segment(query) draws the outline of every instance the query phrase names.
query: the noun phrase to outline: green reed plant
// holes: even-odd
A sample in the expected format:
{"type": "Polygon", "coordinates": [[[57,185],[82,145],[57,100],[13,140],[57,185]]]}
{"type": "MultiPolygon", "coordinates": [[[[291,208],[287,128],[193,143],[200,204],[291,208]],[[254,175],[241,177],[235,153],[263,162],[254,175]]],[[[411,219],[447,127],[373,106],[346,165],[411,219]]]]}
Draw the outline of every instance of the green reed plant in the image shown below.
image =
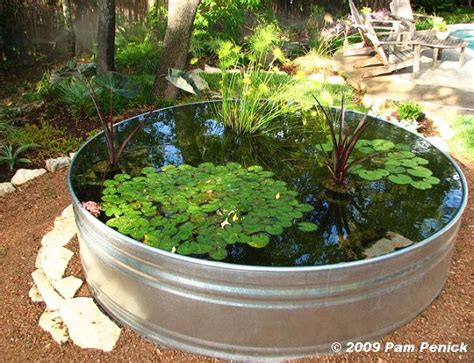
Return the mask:
{"type": "MultiPolygon", "coordinates": [[[[296,83],[292,77],[285,83],[274,82],[275,73],[263,70],[257,58],[253,57],[244,67],[239,68],[238,64],[245,63],[243,58],[240,62],[236,61],[237,48],[230,48],[226,45],[225,52],[221,50],[219,54],[221,70],[221,77],[220,86],[222,98],[221,108],[217,110],[218,118],[224,123],[225,127],[240,135],[251,135],[271,131],[272,122],[286,114],[296,112],[302,108],[301,104],[283,99],[280,95],[287,94],[288,89],[296,83]]],[[[278,54],[278,52],[270,64],[270,69],[278,54]]]]}

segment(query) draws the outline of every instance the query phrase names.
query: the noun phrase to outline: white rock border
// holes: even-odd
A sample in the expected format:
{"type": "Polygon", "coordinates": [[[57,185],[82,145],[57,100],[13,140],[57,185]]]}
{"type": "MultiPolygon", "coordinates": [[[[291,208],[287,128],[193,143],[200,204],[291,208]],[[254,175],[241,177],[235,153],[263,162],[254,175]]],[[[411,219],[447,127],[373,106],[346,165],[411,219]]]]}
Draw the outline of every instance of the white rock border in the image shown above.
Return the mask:
{"type": "Polygon", "coordinates": [[[38,254],[35,266],[37,269],[31,274],[34,282],[28,294],[33,303],[45,302],[46,307],[38,322],[40,327],[51,334],[52,338],[59,344],[64,344],[71,339],[74,343],[82,348],[90,348],[102,350],[107,352],[112,351],[121,334],[121,328],[114,323],[111,319],[100,311],[92,298],[86,297],[74,297],[83,283],[82,279],[72,276],[63,277],[70,260],[75,253],[64,247],[77,233],[72,205],[69,205],[54,222],[54,228],[45,235],[42,240],[42,246],[38,254]]]}
{"type": "Polygon", "coordinates": [[[17,170],[9,182],[0,183],[0,198],[15,191],[17,187],[21,186],[28,183],[33,180],[42,175],[48,172],[55,172],[61,169],[68,167],[74,154],[75,153],[70,153],[70,156],[64,156],[56,158],[51,158],[46,160],[45,164],[45,168],[33,169],[25,169],[21,168],[17,170]]]}

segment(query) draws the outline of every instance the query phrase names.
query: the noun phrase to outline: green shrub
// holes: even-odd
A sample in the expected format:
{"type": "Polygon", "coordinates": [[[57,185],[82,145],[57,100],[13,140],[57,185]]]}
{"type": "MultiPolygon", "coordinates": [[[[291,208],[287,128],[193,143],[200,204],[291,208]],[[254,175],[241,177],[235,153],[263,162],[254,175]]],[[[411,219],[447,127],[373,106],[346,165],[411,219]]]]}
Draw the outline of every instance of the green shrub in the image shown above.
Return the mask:
{"type": "Polygon", "coordinates": [[[429,30],[433,28],[434,23],[433,18],[426,18],[416,22],[416,30],[420,31],[423,30],[429,30]]]}
{"type": "Polygon", "coordinates": [[[58,101],[62,104],[68,107],[68,108],[72,113],[77,115],[84,114],[89,116],[94,113],[94,106],[86,86],[83,83],[76,79],[72,79],[63,81],[57,85],[58,97],[58,101]]]}
{"type": "Polygon", "coordinates": [[[157,45],[152,43],[148,38],[141,43],[129,43],[117,49],[116,60],[115,58],[117,69],[129,73],[140,73],[153,74],[156,72],[161,52],[161,48],[157,45]]]}
{"type": "Polygon", "coordinates": [[[81,140],[67,135],[65,129],[53,127],[49,123],[42,121],[39,126],[30,124],[28,124],[23,127],[17,128],[11,132],[8,139],[9,143],[17,145],[34,144],[39,146],[35,150],[36,155],[41,158],[48,158],[63,155],[69,152],[75,151],[81,144],[81,140]]]}
{"type": "Polygon", "coordinates": [[[474,8],[464,7],[454,7],[449,9],[449,11],[445,12],[441,12],[439,15],[444,18],[444,19],[448,24],[469,23],[474,22],[474,8]]]}
{"type": "Polygon", "coordinates": [[[398,117],[401,120],[417,120],[422,114],[422,109],[420,105],[416,103],[409,101],[407,101],[403,102],[396,102],[398,117]]]}
{"type": "Polygon", "coordinates": [[[139,89],[137,96],[131,100],[131,105],[141,106],[142,105],[152,104],[155,102],[155,98],[153,94],[153,87],[156,75],[151,74],[138,74],[136,75],[131,75],[130,77],[137,85],[139,89]]]}
{"type": "Polygon", "coordinates": [[[249,12],[255,13],[260,7],[262,0],[235,0],[231,1],[225,0],[202,0],[194,21],[193,32],[190,49],[193,57],[199,58],[214,54],[216,47],[216,41],[223,40],[238,43],[241,37],[241,30],[246,19],[246,13],[249,12]]]}
{"type": "Polygon", "coordinates": [[[453,152],[458,154],[472,161],[474,160],[474,117],[462,116],[458,116],[450,122],[450,127],[454,130],[455,134],[453,138],[449,141],[450,148],[453,152]]]}

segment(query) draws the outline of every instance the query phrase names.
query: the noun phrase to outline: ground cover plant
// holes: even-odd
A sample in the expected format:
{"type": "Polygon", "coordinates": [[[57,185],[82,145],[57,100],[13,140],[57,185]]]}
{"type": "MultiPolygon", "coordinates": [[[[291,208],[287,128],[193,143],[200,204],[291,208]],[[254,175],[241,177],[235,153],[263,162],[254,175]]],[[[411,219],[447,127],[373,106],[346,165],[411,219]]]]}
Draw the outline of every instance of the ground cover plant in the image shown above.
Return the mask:
{"type": "Polygon", "coordinates": [[[459,116],[452,117],[449,121],[452,128],[455,132],[455,134],[449,143],[450,147],[454,152],[458,153],[466,158],[471,161],[474,160],[474,116],[458,115],[459,116]]]}
{"type": "MultiPolygon", "coordinates": [[[[151,167],[144,168],[141,176],[132,178],[129,174],[118,174],[112,179],[105,181],[102,196],[102,208],[110,219],[106,223],[120,232],[158,248],[185,255],[209,255],[212,259],[221,260],[227,256],[227,244],[244,243],[255,248],[265,247],[270,241],[270,235],[280,235],[285,228],[291,226],[294,220],[302,217],[304,213],[312,210],[313,206],[298,202],[296,192],[288,190],[284,182],[273,179],[273,173],[265,170],[259,166],[244,168],[239,164],[232,163],[216,166],[211,163],[204,163],[196,167],[184,164],[177,167],[170,165],[163,167],[160,172],[151,167]]],[[[310,232],[318,229],[314,223],[302,222],[297,225],[301,231],[310,232]]]]}

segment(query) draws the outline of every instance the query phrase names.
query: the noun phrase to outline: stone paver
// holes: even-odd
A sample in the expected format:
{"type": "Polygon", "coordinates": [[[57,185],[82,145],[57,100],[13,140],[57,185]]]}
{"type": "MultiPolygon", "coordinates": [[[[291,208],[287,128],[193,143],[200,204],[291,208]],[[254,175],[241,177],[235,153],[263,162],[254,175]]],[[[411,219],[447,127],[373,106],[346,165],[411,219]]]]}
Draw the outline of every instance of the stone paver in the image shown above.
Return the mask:
{"type": "Polygon", "coordinates": [[[99,310],[92,298],[79,297],[67,300],[62,305],[59,312],[62,319],[67,326],[70,337],[74,343],[82,348],[91,348],[100,349],[104,351],[111,351],[114,347],[121,333],[121,329],[99,310]]]}
{"type": "Polygon", "coordinates": [[[63,304],[64,300],[56,291],[52,285],[50,281],[41,269],[36,269],[32,274],[33,279],[43,299],[47,306],[51,310],[56,310],[63,304]]]}
{"type": "Polygon", "coordinates": [[[50,333],[53,338],[58,344],[62,344],[66,343],[69,339],[69,334],[68,336],[67,328],[61,318],[58,310],[52,310],[46,309],[40,317],[39,322],[39,326],[46,331],[50,333]]]}
{"type": "Polygon", "coordinates": [[[59,292],[61,296],[67,299],[73,298],[76,293],[82,285],[83,281],[80,279],[73,276],[69,276],[58,280],[51,280],[53,287],[59,292]]]}
{"type": "Polygon", "coordinates": [[[72,257],[73,257],[74,253],[66,248],[59,246],[48,246],[41,248],[38,254],[36,262],[36,267],[41,268],[46,276],[51,280],[58,280],[62,278],[69,262],[72,257]]]}
{"type": "Polygon", "coordinates": [[[44,301],[38,289],[34,283],[33,285],[30,289],[28,294],[32,302],[42,302],[44,301]]]}

